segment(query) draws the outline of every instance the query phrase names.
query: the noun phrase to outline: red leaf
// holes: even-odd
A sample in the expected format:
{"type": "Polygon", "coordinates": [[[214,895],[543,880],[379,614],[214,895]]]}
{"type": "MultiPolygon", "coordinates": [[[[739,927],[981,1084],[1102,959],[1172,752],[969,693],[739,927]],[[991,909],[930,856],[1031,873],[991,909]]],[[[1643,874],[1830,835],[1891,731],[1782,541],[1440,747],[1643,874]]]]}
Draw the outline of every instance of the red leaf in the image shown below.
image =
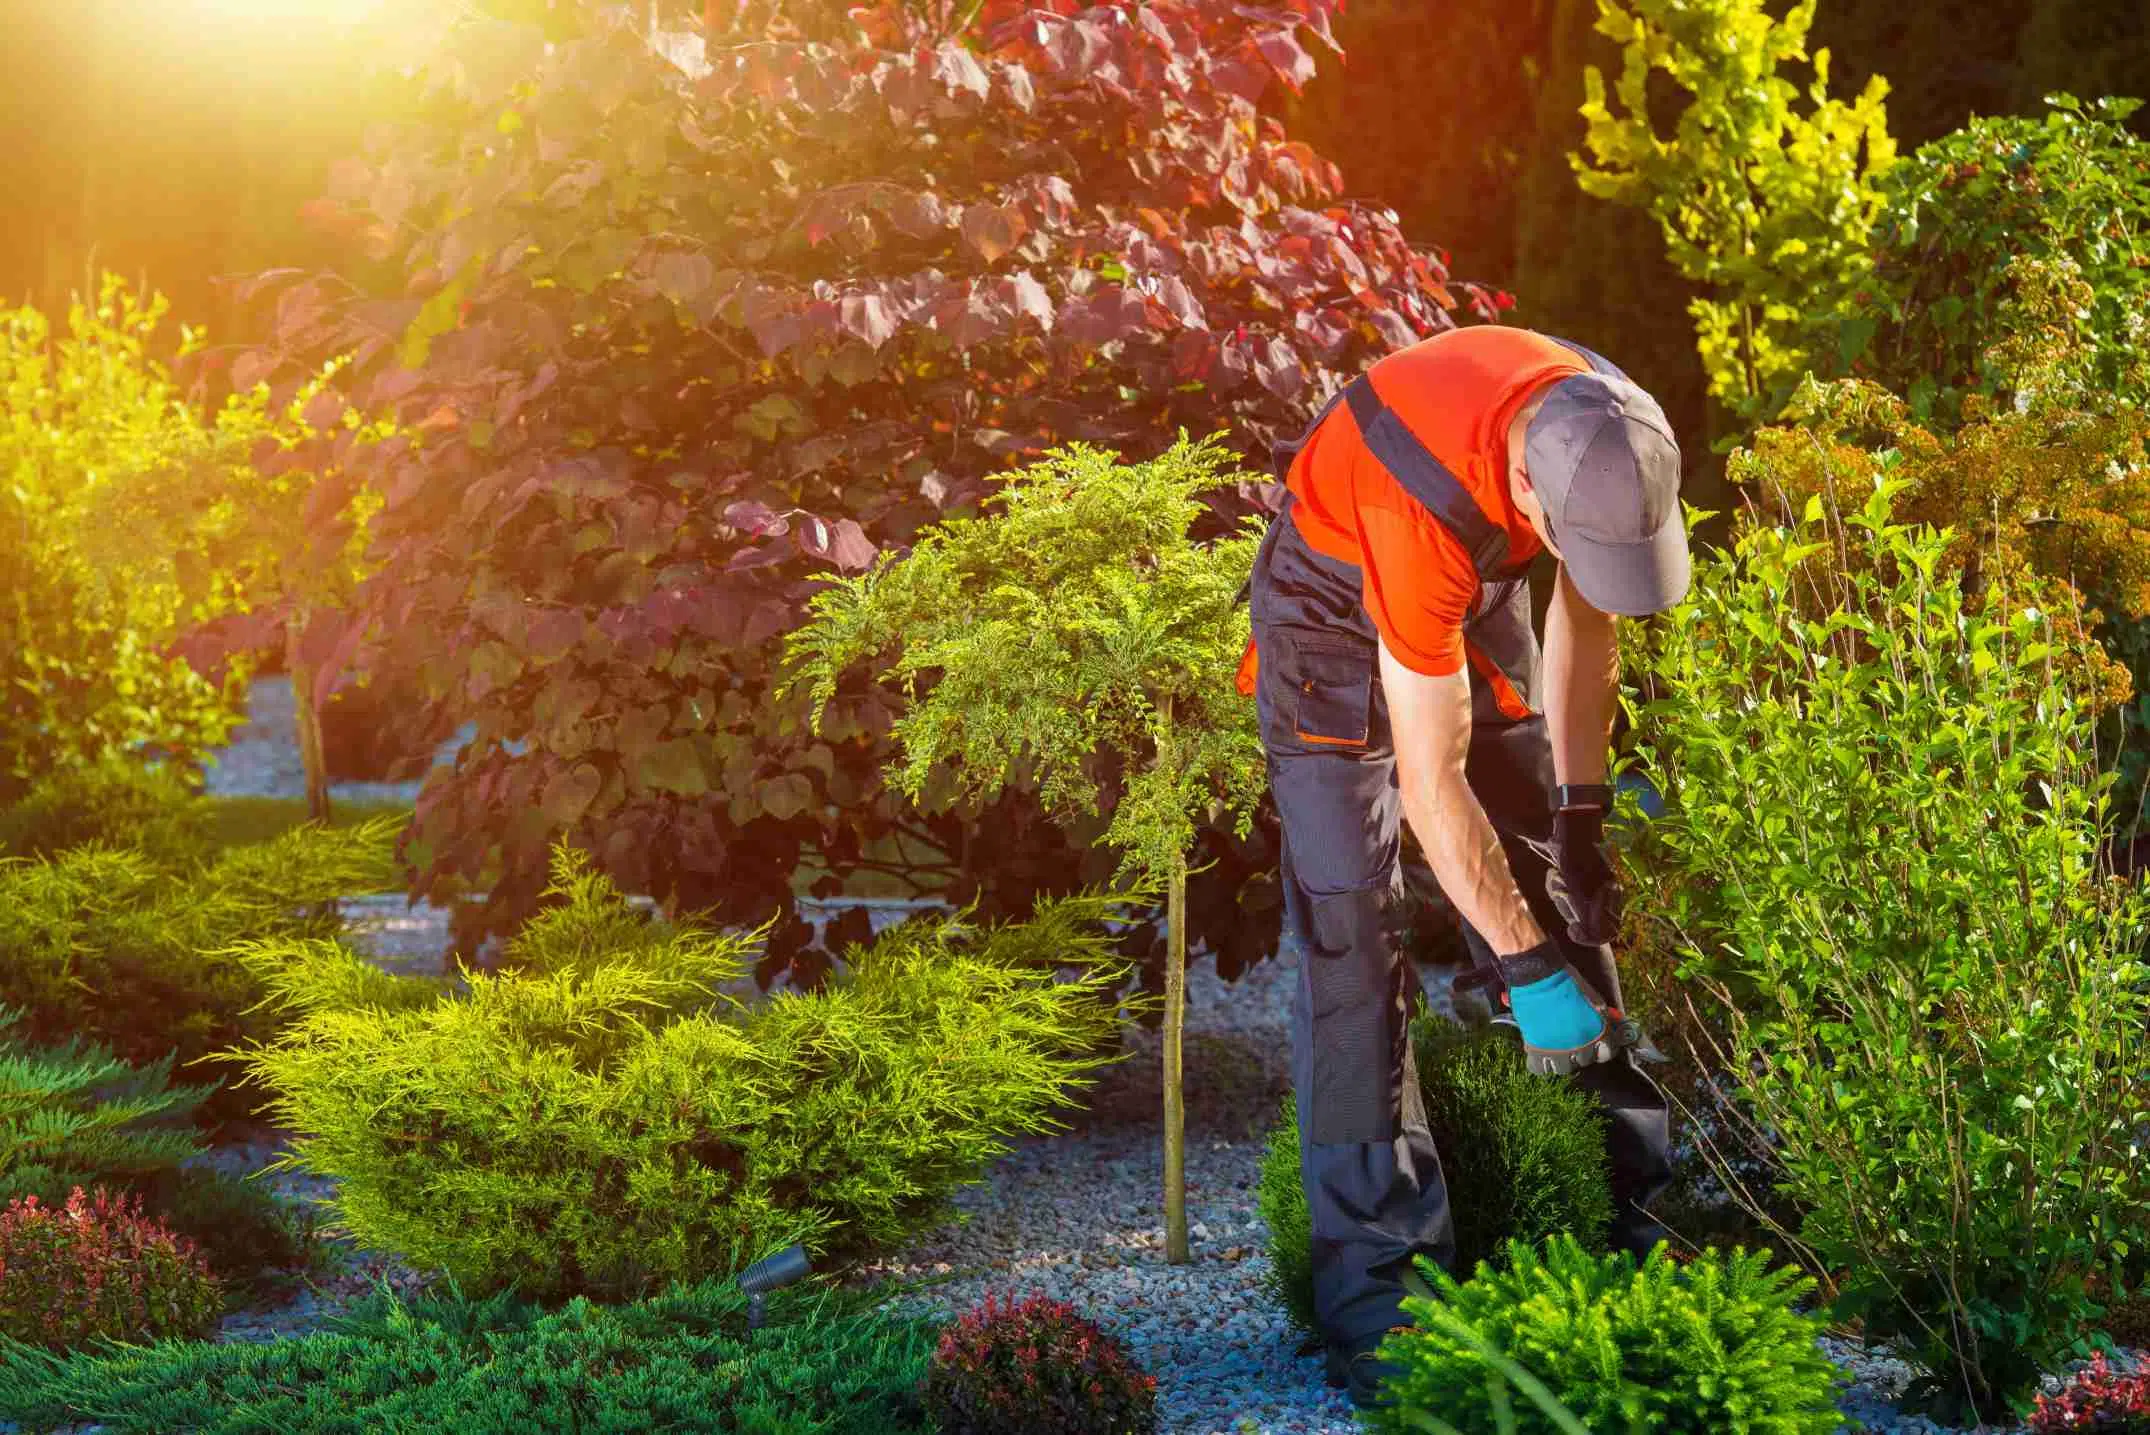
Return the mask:
{"type": "Polygon", "coordinates": [[[1216,368],[1218,359],[1218,344],[1216,338],[1206,331],[1190,329],[1182,333],[1174,343],[1172,361],[1174,374],[1184,382],[1207,382],[1216,368]]]}
{"type": "Polygon", "coordinates": [[[694,307],[697,301],[707,296],[714,278],[714,265],[706,254],[675,251],[661,253],[652,264],[652,279],[659,293],[682,307],[694,307]]]}
{"type": "Polygon", "coordinates": [[[239,356],[234,362],[231,369],[231,382],[238,392],[248,392],[265,379],[279,366],[279,358],[272,353],[261,349],[250,349],[239,356]]]}
{"type": "Polygon", "coordinates": [[[1055,316],[1051,299],[1044,288],[1028,271],[1009,277],[1005,282],[1005,301],[1017,317],[1027,316],[1035,319],[1044,330],[1051,330],[1055,316]]]}
{"type": "Polygon", "coordinates": [[[1036,101],[1035,88],[1028,70],[1019,63],[1003,63],[997,67],[1011,103],[1025,113],[1030,113],[1034,108],[1036,101]]]}
{"type": "Polygon", "coordinates": [[[983,100],[989,92],[989,80],[985,71],[967,49],[953,42],[942,44],[935,58],[931,74],[950,92],[966,91],[983,100]]]}
{"type": "Polygon", "coordinates": [[[546,661],[556,660],[570,651],[583,637],[587,626],[581,614],[571,609],[550,607],[531,616],[527,629],[526,648],[532,657],[546,661]]]}
{"type": "Polygon", "coordinates": [[[948,223],[947,209],[938,196],[930,192],[920,192],[906,195],[890,203],[885,211],[900,231],[913,238],[928,238],[944,230],[948,223]]]}
{"type": "Polygon", "coordinates": [[[849,295],[840,301],[841,321],[844,330],[863,341],[876,352],[895,332],[896,324],[883,297],[877,294],[849,295]]]}
{"type": "Polygon", "coordinates": [[[850,518],[839,519],[834,526],[829,545],[829,556],[839,568],[849,572],[863,571],[871,566],[879,550],[866,536],[860,525],[850,518]]]}
{"type": "Polygon", "coordinates": [[[803,522],[793,535],[799,548],[809,555],[818,559],[828,557],[833,537],[829,525],[818,516],[806,515],[803,522]]]}
{"type": "Polygon", "coordinates": [[[724,511],[724,524],[756,537],[782,537],[790,530],[789,519],[757,500],[741,500],[728,505],[724,511]]]}
{"type": "Polygon", "coordinates": [[[1019,211],[1011,207],[980,203],[966,207],[961,225],[964,237],[989,265],[1019,244],[1028,226],[1019,211]]]}
{"type": "Polygon", "coordinates": [[[1306,376],[1291,346],[1279,336],[1271,335],[1255,350],[1255,370],[1258,381],[1272,394],[1288,402],[1296,399],[1305,389],[1306,376]]]}
{"type": "Polygon", "coordinates": [[[1315,64],[1313,59],[1300,44],[1293,33],[1279,30],[1264,33],[1255,41],[1260,53],[1275,69],[1280,78],[1296,93],[1315,75],[1315,64]]]}
{"type": "Polygon", "coordinates": [[[317,430],[328,430],[339,426],[345,409],[345,404],[341,395],[332,389],[324,389],[309,402],[302,412],[302,419],[310,427],[317,430]]]}

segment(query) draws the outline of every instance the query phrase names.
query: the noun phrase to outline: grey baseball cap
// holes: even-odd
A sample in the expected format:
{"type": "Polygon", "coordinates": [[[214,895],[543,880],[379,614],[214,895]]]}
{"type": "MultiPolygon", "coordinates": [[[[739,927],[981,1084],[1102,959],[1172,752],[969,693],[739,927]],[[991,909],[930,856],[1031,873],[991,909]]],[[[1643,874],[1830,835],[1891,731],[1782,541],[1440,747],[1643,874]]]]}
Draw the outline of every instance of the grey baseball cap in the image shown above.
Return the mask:
{"type": "Polygon", "coordinates": [[[1687,593],[1692,572],[1679,493],[1681,458],[1670,424],[1650,394],[1623,378],[1594,372],[1574,375],[1556,383],[1525,431],[1525,464],[1530,483],[1540,497],[1554,542],[1578,591],[1593,606],[1615,615],[1643,616],[1674,607],[1687,593]]]}

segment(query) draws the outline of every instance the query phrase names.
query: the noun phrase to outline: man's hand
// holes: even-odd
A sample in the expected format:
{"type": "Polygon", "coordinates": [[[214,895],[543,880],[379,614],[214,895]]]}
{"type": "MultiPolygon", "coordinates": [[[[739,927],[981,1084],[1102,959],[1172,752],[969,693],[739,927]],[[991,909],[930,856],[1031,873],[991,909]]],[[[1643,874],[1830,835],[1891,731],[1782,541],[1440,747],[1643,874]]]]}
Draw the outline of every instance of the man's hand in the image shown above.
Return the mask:
{"type": "Polygon", "coordinates": [[[1567,922],[1569,937],[1580,945],[1593,946],[1612,942],[1617,930],[1625,898],[1603,848],[1603,810],[1592,806],[1556,810],[1552,833],[1553,870],[1548,875],[1549,894],[1567,922]]]}

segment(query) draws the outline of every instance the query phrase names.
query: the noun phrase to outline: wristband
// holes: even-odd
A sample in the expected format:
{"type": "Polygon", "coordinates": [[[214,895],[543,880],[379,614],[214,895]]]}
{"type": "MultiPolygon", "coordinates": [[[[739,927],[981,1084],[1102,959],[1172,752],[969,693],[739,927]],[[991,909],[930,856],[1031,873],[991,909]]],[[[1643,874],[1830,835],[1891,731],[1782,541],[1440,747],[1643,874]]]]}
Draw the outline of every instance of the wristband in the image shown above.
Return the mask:
{"type": "Polygon", "coordinates": [[[1565,970],[1565,959],[1556,940],[1549,938],[1537,946],[1522,952],[1497,958],[1495,965],[1504,983],[1511,987],[1526,986],[1565,970]]]}
{"type": "Polygon", "coordinates": [[[1558,784],[1555,789],[1555,804],[1559,809],[1592,808],[1603,811],[1611,810],[1616,790],[1608,784],[1558,784]]]}

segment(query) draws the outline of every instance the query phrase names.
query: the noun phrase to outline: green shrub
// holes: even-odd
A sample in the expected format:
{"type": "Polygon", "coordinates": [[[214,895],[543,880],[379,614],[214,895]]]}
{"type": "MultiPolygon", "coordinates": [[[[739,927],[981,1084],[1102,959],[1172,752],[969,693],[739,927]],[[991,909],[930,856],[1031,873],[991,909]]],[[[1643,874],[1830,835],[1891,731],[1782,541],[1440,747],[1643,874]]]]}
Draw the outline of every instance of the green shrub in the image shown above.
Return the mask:
{"type": "Polygon", "coordinates": [[[1947,1413],[1998,1414],[2029,1391],[2097,1313],[2085,1283],[2138,1225],[2149,1192],[2136,1141],[2150,1057],[2142,1038],[2150,896],[2098,878],[2102,802],[2080,685],[2055,666],[2070,614],[2026,606],[2017,575],[2004,570],[1973,605],[1947,564],[1948,536],[1893,521],[1897,484],[1887,465],[1861,504],[1848,484],[1841,507],[1816,493],[1798,524],[1746,531],[1734,550],[1699,563],[1692,598],[1654,625],[1630,656],[1650,700],[1635,713],[1640,751],[1665,791],[1668,813],[1649,825],[1650,856],[1699,896],[1672,913],[1690,984],[1721,1008],[1744,1112],[1777,1138],[1783,1193],[1805,1212],[1796,1241],[1837,1284],[1836,1314],[1863,1318],[1870,1337],[1905,1340],[1935,1380],[1913,1393],[1947,1413]]]}
{"type": "Polygon", "coordinates": [[[1090,1057],[1121,1017],[1105,993],[1124,973],[1109,956],[1102,921],[1125,906],[1099,897],[1048,904],[1025,926],[978,930],[959,920],[915,921],[885,934],[820,992],[784,993],[749,1011],[711,992],[747,969],[753,939],[645,918],[576,852],[555,852],[555,906],[536,917],[509,945],[504,972],[472,975],[467,996],[405,978],[389,1002],[358,995],[342,957],[317,980],[319,944],[259,943],[240,957],[276,982],[273,1000],[299,1013],[283,1038],[246,1054],[302,1164],[340,1182],[332,1213],[364,1245],[393,1250],[484,1292],[511,1285],[529,1295],[631,1294],[737,1267],[797,1240],[828,1260],[895,1241],[940,1218],[954,1188],[977,1178],[1012,1133],[1049,1129],[1048,1110],[1107,1058],[1090,1057]],[[1055,963],[1084,969],[1074,980],[1055,980],[1055,963]]]}
{"type": "Polygon", "coordinates": [[[138,849],[159,868],[181,868],[206,856],[210,847],[209,808],[180,775],[169,767],[151,767],[110,757],[102,762],[50,774],[33,785],[20,801],[0,810],[0,856],[47,857],[90,843],[138,849]]]}
{"type": "MultiPolygon", "coordinates": [[[[1456,1269],[1469,1271],[1483,1261],[1504,1259],[1511,1237],[1534,1243],[1559,1233],[1573,1234],[1588,1250],[1602,1250],[1613,1215],[1603,1118],[1593,1098],[1569,1084],[1530,1075],[1512,1035],[1497,1027],[1462,1028],[1432,1015],[1414,1023],[1412,1035],[1427,1121],[1440,1153],[1456,1235],[1456,1269]]],[[[1269,1230],[1271,1266],[1264,1286],[1302,1331],[1315,1332],[1309,1243],[1310,1219],[1299,1166],[1299,1137],[1293,1097],[1286,1096],[1279,1125],[1270,1134],[1259,1177],[1258,1204],[1269,1230]]]]}
{"type": "Polygon", "coordinates": [[[224,740],[240,716],[243,673],[235,667],[221,688],[165,649],[184,617],[176,589],[144,571],[169,552],[129,509],[134,489],[148,476],[202,462],[244,462],[188,405],[148,349],[166,307],[160,298],[144,301],[108,275],[94,305],[77,301],[62,338],[35,308],[0,312],[0,590],[9,600],[0,606],[0,801],[18,796],[27,783],[49,772],[162,750],[189,766],[224,740]]]}
{"type": "Polygon", "coordinates": [[[131,1067],[98,1046],[77,1041],[54,1049],[30,1046],[13,1037],[20,1014],[0,1008],[0,1201],[35,1192],[52,1204],[62,1204],[73,1185],[133,1179],[173,1169],[203,1149],[189,1121],[208,1094],[208,1088],[170,1085],[171,1058],[143,1068],[131,1067]]]}
{"type": "Polygon", "coordinates": [[[28,1196],[12,1201],[0,1215],[0,1336],[52,1349],[73,1348],[103,1338],[133,1342],[207,1335],[224,1309],[221,1287],[191,1243],[142,1215],[139,1198],[99,1192],[92,1199],[78,1186],[59,1209],[28,1196]]]}
{"type": "Polygon", "coordinates": [[[408,1304],[378,1298],[319,1333],[267,1343],[185,1344],[62,1359],[19,1347],[0,1350],[0,1411],[35,1433],[93,1420],[112,1435],[256,1435],[349,1435],[385,1431],[454,1431],[458,1435],[526,1435],[555,1431],[624,1435],[656,1430],[713,1435],[927,1435],[916,1394],[937,1334],[930,1321],[880,1316],[852,1293],[794,1288],[771,1293],[767,1326],[748,1334],[744,1298],[733,1285],[711,1282],[626,1306],[601,1308],[580,1299],[549,1313],[506,1299],[477,1304],[452,1294],[408,1304]]]}
{"type": "MultiPolygon", "coordinates": [[[[1556,1236],[1541,1250],[1526,1241],[1511,1242],[1501,1269],[1488,1262],[1464,1282],[1420,1260],[1441,1300],[1407,1297],[1403,1306],[1417,1325],[1385,1339],[1381,1353],[1402,1369],[1388,1387],[1396,1407],[1368,1412],[1368,1423],[1376,1432],[1415,1432],[1429,1428],[1418,1417],[1431,1414],[1459,1431],[1499,1429],[1507,1378],[1489,1354],[1496,1352],[1538,1382],[1594,1435],[1834,1435],[1843,1422],[1834,1404],[1838,1373],[1815,1344],[1823,1322],[1793,1308],[1813,1283],[1741,1250],[1678,1264],[1662,1246],[1639,1266],[1628,1252],[1592,1257],[1572,1237],[1556,1236]]],[[[1564,1435],[1571,1430],[1531,1400],[1515,1411],[1514,1429],[1527,1435],[1564,1435]]]]}
{"type": "MultiPolygon", "coordinates": [[[[347,894],[380,890],[390,882],[392,824],[380,822],[353,829],[303,828],[267,843],[231,850],[189,870],[165,871],[137,849],[76,848],[48,858],[0,863],[0,1001],[22,1011],[21,1040],[42,1046],[79,1038],[97,1042],[131,1065],[152,1066],[171,1057],[183,1077],[209,1079],[216,1074],[204,1059],[246,1038],[273,1030],[275,1014],[256,1011],[265,990],[255,974],[226,950],[238,942],[277,935],[327,937],[341,926],[329,904],[347,894]]],[[[226,1089],[208,1100],[204,1115],[229,1116],[244,1109],[244,1099],[226,1089]]]]}
{"type": "Polygon", "coordinates": [[[962,1316],[943,1331],[923,1386],[923,1406],[939,1435],[996,1435],[1015,1429],[1027,1435],[1153,1435],[1157,1428],[1156,1379],[1142,1371],[1119,1340],[1063,1303],[1037,1297],[1001,1305],[989,1294],[982,1306],[962,1316]]]}
{"type": "Polygon", "coordinates": [[[2016,378],[1994,358],[2014,296],[2009,267],[2019,258],[2072,264],[2090,287],[2082,315],[2091,346],[2088,376],[2091,388],[2141,404],[2150,400],[2140,353],[2150,341],[2150,142],[2131,133],[2124,123],[2141,101],[2108,99],[2089,104],[2056,94],[2046,115],[1981,118],[1922,148],[1894,168],[1884,186],[1886,201],[1873,227],[1872,272],[1860,280],[1848,303],[1835,306],[1835,371],[1866,377],[1906,397],[1918,421],[1952,427],[1970,394],[2011,396],[2016,378]]]}

